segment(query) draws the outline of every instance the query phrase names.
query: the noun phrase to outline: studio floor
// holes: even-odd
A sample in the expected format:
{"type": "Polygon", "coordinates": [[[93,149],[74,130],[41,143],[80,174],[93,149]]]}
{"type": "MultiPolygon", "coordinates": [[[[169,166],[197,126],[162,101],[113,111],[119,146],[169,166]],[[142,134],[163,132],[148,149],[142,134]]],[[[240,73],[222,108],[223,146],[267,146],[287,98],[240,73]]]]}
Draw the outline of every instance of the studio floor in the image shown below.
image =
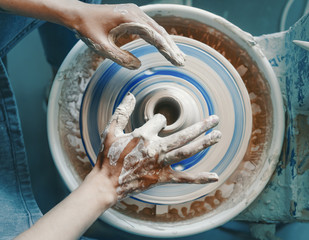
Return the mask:
{"type": "MultiPolygon", "coordinates": [[[[46,89],[50,81],[53,77],[51,68],[45,58],[43,49],[38,32],[39,31],[35,30],[20,42],[8,55],[8,68],[10,77],[15,91],[19,109],[28,156],[31,174],[33,189],[36,199],[43,213],[45,213],[65,197],[69,193],[62,181],[53,162],[50,152],[47,138],[46,121],[46,89]]],[[[304,9],[307,3],[307,0],[296,0],[292,5],[285,19],[282,18],[285,7],[289,1],[281,0],[220,0],[216,1],[212,0],[193,0],[189,1],[131,1],[139,5],[143,5],[151,3],[170,3],[190,5],[212,12],[225,18],[242,29],[250,33],[255,36],[277,32],[281,30],[286,29],[299,19],[304,13],[304,9]]],[[[194,236],[182,238],[195,240],[202,239],[224,239],[228,240],[241,239],[250,239],[249,224],[247,223],[231,221],[223,226],[194,236]]],[[[280,239],[288,240],[293,239],[303,240],[308,239],[309,231],[309,225],[306,223],[278,224],[276,236],[280,239]]],[[[101,222],[97,222],[93,228],[87,233],[91,236],[101,236],[100,239],[150,239],[129,234],[113,228],[101,222]]],[[[104,3],[123,3],[128,1],[104,1],[104,3]]]]}

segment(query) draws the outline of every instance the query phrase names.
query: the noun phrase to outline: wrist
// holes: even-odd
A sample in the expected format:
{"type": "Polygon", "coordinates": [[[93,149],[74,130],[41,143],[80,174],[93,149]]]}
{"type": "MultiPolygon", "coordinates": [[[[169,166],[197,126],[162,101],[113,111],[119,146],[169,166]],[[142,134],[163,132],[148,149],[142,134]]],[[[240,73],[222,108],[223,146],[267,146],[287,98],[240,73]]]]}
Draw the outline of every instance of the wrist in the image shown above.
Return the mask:
{"type": "Polygon", "coordinates": [[[41,19],[55,23],[69,28],[70,29],[74,29],[76,25],[78,25],[81,21],[81,17],[83,13],[83,10],[87,4],[78,0],[64,0],[66,1],[61,0],[59,1],[55,0],[52,4],[48,5],[47,8],[46,12],[41,19]]]}
{"type": "Polygon", "coordinates": [[[87,176],[82,184],[82,187],[86,187],[93,196],[93,201],[95,201],[102,208],[101,211],[103,212],[108,208],[114,205],[117,201],[117,196],[116,189],[113,183],[107,175],[103,171],[96,168],[93,168],[92,170],[87,176]]]}
{"type": "Polygon", "coordinates": [[[82,21],[82,19],[83,15],[86,10],[86,6],[90,4],[88,4],[77,0],[69,0],[67,5],[66,6],[66,10],[68,11],[59,11],[58,14],[59,14],[57,19],[59,20],[58,24],[65,26],[72,30],[77,28],[77,26],[79,26],[82,21]]]}

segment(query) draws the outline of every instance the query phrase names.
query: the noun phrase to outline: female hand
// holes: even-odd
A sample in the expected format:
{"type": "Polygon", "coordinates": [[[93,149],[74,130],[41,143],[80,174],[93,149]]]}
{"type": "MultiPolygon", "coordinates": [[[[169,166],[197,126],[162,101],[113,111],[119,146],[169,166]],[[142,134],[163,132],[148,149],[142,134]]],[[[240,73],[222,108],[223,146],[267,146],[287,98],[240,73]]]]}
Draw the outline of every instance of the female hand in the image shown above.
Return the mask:
{"type": "Polygon", "coordinates": [[[121,49],[115,45],[115,40],[123,34],[134,34],[138,35],[146,41],[153,45],[172,63],[178,66],[184,64],[184,55],[179,49],[163,27],[159,26],[156,22],[145,14],[139,7],[134,4],[100,5],[96,5],[80,3],[80,4],[84,5],[78,9],[74,19],[66,24],[75,31],[80,39],[81,39],[91,48],[104,57],[108,58],[125,67],[131,69],[135,69],[141,66],[140,61],[130,53],[121,49]]]}
{"type": "Polygon", "coordinates": [[[118,200],[123,198],[132,193],[137,193],[159,184],[170,183],[194,183],[201,184],[215,182],[219,179],[216,173],[203,172],[193,175],[183,172],[173,170],[170,165],[189,157],[210,146],[218,142],[221,137],[221,133],[216,130],[197,139],[201,135],[218,124],[219,118],[214,115],[183,130],[166,137],[159,137],[158,133],[166,124],[166,120],[163,115],[157,114],[141,127],[136,129],[130,133],[122,133],[135,106],[135,99],[132,94],[128,94],[116,110],[102,135],[102,148],[97,159],[94,170],[98,172],[102,171],[106,177],[110,180],[118,200]]]}
{"type": "Polygon", "coordinates": [[[134,4],[123,4],[109,5],[103,4],[99,5],[89,4],[76,0],[47,0],[43,1],[37,0],[25,0],[21,1],[15,0],[0,0],[0,10],[10,13],[14,13],[25,16],[36,18],[65,26],[73,30],[79,38],[80,38],[91,48],[103,57],[108,58],[129,69],[137,69],[141,64],[139,60],[129,52],[123,50],[116,46],[114,41],[123,34],[136,34],[154,46],[172,63],[178,66],[184,64],[184,55],[179,49],[165,30],[143,12],[139,7],[134,4]]]}

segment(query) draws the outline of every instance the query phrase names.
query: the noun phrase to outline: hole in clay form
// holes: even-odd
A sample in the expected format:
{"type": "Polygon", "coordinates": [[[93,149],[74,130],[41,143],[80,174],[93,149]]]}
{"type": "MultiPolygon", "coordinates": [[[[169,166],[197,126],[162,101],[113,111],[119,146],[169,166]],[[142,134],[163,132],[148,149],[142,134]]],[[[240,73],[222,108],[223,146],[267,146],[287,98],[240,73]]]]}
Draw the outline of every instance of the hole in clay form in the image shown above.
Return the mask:
{"type": "Polygon", "coordinates": [[[160,113],[161,114],[165,116],[167,121],[167,125],[170,125],[176,122],[180,116],[181,112],[180,114],[181,109],[179,104],[174,98],[168,97],[163,97],[157,102],[154,108],[154,114],[160,113]]]}

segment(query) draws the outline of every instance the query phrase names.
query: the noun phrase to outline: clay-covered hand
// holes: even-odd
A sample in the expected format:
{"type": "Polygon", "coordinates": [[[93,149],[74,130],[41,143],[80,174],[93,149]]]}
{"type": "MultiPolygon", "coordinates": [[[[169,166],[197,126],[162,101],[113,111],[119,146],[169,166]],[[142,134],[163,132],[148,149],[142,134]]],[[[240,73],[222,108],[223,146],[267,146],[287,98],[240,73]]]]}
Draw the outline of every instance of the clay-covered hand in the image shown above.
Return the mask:
{"type": "Polygon", "coordinates": [[[144,13],[139,7],[134,4],[99,5],[98,5],[85,4],[78,15],[78,19],[70,26],[76,32],[78,37],[82,39],[88,46],[104,57],[108,58],[129,69],[135,69],[141,66],[140,61],[130,53],[121,49],[114,44],[115,40],[120,36],[124,34],[134,34],[138,35],[146,41],[153,45],[172,63],[179,66],[184,64],[184,55],[179,49],[163,27],[159,26],[155,21],[144,13]]]}
{"type": "Polygon", "coordinates": [[[0,0],[0,10],[8,12],[52,22],[63,25],[71,29],[91,48],[104,57],[109,58],[121,65],[130,69],[135,69],[139,67],[141,63],[138,59],[131,54],[118,48],[114,43],[116,38],[126,33],[138,35],[151,44],[157,47],[160,52],[171,62],[175,65],[184,65],[184,55],[179,49],[165,30],[149,17],[137,6],[133,4],[118,4],[114,5],[100,4],[89,4],[76,0],[24,0],[22,1],[0,0]]]}
{"type": "Polygon", "coordinates": [[[166,120],[163,115],[157,114],[142,126],[129,133],[122,133],[135,106],[135,99],[133,95],[129,93],[115,111],[108,125],[102,135],[102,148],[98,156],[95,167],[99,171],[103,171],[111,181],[116,193],[118,200],[123,198],[132,193],[137,193],[159,184],[170,183],[194,183],[201,184],[219,181],[216,173],[203,172],[194,175],[179,171],[174,171],[170,165],[189,157],[218,142],[221,137],[221,133],[217,130],[213,130],[210,134],[204,135],[207,130],[217,125],[219,120],[217,116],[213,115],[204,120],[193,125],[185,129],[165,137],[159,137],[158,133],[166,124],[166,120]]]}

